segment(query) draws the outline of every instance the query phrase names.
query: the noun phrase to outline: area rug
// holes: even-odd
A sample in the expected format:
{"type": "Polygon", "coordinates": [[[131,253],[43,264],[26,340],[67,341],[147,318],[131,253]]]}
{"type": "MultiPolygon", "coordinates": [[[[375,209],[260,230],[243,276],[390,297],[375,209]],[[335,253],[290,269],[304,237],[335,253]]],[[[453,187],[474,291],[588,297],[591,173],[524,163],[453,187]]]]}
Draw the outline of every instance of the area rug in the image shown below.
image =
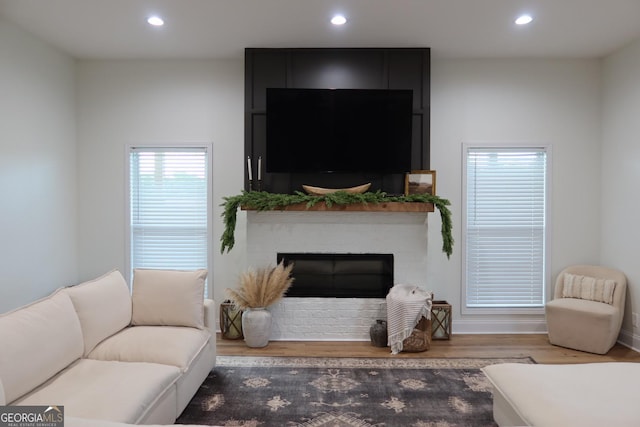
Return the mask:
{"type": "Polygon", "coordinates": [[[479,368],[496,363],[536,363],[530,358],[477,359],[463,358],[432,359],[428,358],[330,358],[262,357],[221,357],[217,359],[216,366],[176,423],[255,427],[260,426],[289,427],[413,427],[496,426],[493,420],[491,386],[479,368]]]}

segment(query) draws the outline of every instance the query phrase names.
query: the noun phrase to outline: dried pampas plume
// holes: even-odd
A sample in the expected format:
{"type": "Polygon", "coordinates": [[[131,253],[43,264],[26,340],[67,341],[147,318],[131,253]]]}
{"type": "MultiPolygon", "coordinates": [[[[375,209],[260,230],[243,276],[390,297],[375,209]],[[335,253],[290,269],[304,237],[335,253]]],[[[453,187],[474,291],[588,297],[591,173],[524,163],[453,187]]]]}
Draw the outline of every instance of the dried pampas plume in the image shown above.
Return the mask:
{"type": "Polygon", "coordinates": [[[237,308],[243,310],[250,308],[268,307],[282,298],[291,285],[294,279],[290,276],[293,266],[293,262],[285,267],[282,261],[275,267],[264,267],[256,270],[250,269],[242,273],[239,278],[239,287],[235,289],[226,288],[227,294],[237,308]]]}

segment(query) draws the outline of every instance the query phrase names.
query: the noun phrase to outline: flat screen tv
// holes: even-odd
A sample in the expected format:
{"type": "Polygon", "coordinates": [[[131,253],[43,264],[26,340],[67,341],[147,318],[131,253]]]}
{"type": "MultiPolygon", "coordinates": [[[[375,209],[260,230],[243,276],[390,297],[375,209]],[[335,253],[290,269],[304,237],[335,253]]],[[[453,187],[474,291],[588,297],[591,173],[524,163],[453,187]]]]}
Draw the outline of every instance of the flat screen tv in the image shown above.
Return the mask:
{"type": "Polygon", "coordinates": [[[276,173],[403,173],[411,170],[412,115],[412,90],[268,88],[266,100],[266,172],[276,173]]]}

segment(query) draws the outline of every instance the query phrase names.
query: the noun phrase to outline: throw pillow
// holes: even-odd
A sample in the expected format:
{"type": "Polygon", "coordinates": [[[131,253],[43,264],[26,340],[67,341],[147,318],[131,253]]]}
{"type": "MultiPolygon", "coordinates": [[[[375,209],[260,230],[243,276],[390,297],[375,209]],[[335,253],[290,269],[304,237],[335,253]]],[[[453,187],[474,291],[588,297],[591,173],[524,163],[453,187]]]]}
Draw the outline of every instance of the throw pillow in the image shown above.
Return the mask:
{"type": "Polygon", "coordinates": [[[567,298],[575,298],[588,300],[610,304],[613,304],[613,295],[616,285],[615,281],[608,279],[602,279],[586,276],[565,273],[564,276],[562,297],[567,298]]]}
{"type": "Polygon", "coordinates": [[[132,308],[130,291],[122,274],[116,269],[96,279],[74,286],[65,288],[65,292],[70,296],[81,324],[84,341],[84,356],[88,355],[98,343],[111,336],[130,325],[132,308]]]}
{"type": "Polygon", "coordinates": [[[204,329],[204,286],[208,271],[203,269],[192,271],[135,269],[133,280],[132,305],[132,325],[141,325],[187,326],[204,329]]]}

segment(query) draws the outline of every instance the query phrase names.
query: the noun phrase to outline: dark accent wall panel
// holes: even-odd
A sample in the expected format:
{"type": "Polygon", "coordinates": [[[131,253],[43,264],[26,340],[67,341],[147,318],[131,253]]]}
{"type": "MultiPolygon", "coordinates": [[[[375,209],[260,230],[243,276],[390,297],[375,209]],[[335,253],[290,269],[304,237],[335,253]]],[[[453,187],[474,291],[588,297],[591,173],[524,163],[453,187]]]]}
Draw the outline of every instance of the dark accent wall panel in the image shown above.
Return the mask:
{"type": "Polygon", "coordinates": [[[276,50],[265,50],[259,49],[253,50],[250,55],[248,50],[245,56],[246,63],[245,84],[247,104],[246,107],[251,110],[264,112],[266,105],[266,88],[271,87],[287,87],[287,53],[276,50]]]}
{"type": "MultiPolygon", "coordinates": [[[[245,53],[245,155],[252,158],[254,165],[254,181],[256,177],[257,159],[262,156],[264,165],[266,158],[266,87],[304,88],[369,89],[412,89],[414,94],[412,153],[412,169],[429,169],[430,123],[430,48],[425,48],[246,48],[245,53]]],[[[400,174],[300,174],[266,173],[263,166],[263,189],[270,192],[289,193],[300,189],[301,184],[331,187],[342,187],[358,185],[367,182],[372,182],[372,190],[380,190],[394,194],[402,193],[404,188],[404,176],[400,174]]],[[[244,161],[245,187],[248,190],[247,165],[244,161]]]]}
{"type": "Polygon", "coordinates": [[[423,82],[423,74],[425,71],[423,68],[423,52],[408,51],[391,51],[388,55],[388,66],[389,70],[388,89],[412,89],[414,92],[414,110],[421,110],[423,107],[424,93],[429,87],[425,88],[423,82]]]}
{"type": "Polygon", "coordinates": [[[367,51],[359,49],[313,49],[293,51],[291,55],[291,74],[288,87],[321,89],[325,88],[344,89],[387,89],[385,76],[384,55],[381,51],[367,51]]]}

